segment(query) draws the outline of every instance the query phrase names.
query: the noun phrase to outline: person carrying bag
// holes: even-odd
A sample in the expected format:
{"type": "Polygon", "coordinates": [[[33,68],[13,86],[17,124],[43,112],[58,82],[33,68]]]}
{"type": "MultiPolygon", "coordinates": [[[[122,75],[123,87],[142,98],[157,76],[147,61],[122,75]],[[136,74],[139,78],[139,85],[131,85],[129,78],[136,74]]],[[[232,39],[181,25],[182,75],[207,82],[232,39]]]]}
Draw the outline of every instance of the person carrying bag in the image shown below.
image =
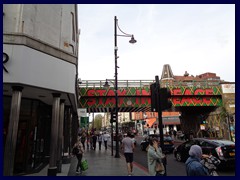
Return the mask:
{"type": "Polygon", "coordinates": [[[88,168],[88,163],[86,159],[84,159],[81,161],[81,165],[80,166],[82,171],[86,171],[88,168]]]}
{"type": "Polygon", "coordinates": [[[150,140],[149,145],[147,156],[148,160],[148,165],[149,175],[152,176],[164,176],[165,172],[165,169],[162,160],[164,157],[164,156],[160,147],[159,148],[158,140],[155,138],[154,138],[150,140]]]}
{"type": "Polygon", "coordinates": [[[164,172],[165,170],[163,163],[158,160],[156,162],[155,171],[158,172],[164,172]]]}
{"type": "Polygon", "coordinates": [[[79,136],[77,140],[77,141],[74,145],[72,150],[72,154],[77,157],[78,161],[76,169],[76,174],[81,174],[83,170],[81,166],[82,162],[83,152],[84,154],[84,148],[82,142],[81,144],[81,140],[79,136]]]}

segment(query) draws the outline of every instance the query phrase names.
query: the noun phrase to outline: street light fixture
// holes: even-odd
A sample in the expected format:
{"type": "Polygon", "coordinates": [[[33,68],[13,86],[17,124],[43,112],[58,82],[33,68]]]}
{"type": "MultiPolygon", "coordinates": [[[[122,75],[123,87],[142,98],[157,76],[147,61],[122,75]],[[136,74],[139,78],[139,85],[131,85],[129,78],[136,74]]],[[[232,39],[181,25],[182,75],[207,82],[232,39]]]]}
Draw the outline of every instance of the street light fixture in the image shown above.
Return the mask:
{"type": "Polygon", "coordinates": [[[105,88],[109,88],[110,86],[108,82],[108,79],[106,79],[105,84],[102,86],[105,88]]]}
{"type": "MultiPolygon", "coordinates": [[[[121,30],[118,24],[118,20],[116,16],[114,18],[114,46],[115,64],[115,84],[114,82],[115,88],[115,111],[112,112],[115,113],[116,117],[116,151],[115,158],[120,158],[119,149],[119,145],[118,128],[118,91],[118,79],[117,75],[118,75],[117,69],[118,69],[117,63],[117,59],[119,58],[117,55],[117,49],[118,51],[117,42],[117,36],[130,37],[131,37],[130,43],[134,43],[138,42],[134,39],[134,36],[126,33],[121,30]],[[122,33],[123,34],[117,34],[117,29],[122,33]]],[[[109,84],[107,83],[104,84],[109,87],[109,84]]]]}

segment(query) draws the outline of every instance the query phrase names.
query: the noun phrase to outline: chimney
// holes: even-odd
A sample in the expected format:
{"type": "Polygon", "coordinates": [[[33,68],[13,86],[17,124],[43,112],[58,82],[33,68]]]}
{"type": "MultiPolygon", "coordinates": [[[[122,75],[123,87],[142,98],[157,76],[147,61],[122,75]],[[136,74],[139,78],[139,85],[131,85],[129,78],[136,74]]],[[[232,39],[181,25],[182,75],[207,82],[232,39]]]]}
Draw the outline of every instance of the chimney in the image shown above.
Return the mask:
{"type": "Polygon", "coordinates": [[[189,72],[188,74],[186,70],[184,75],[185,77],[189,76],[189,72]]]}

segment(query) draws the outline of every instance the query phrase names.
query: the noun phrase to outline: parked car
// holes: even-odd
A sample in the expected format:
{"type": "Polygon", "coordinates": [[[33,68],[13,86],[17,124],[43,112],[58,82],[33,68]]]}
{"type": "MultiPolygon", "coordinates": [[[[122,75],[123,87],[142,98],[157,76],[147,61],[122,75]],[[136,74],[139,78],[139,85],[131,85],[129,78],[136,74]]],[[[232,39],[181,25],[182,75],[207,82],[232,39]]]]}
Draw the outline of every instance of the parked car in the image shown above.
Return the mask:
{"type": "MultiPolygon", "coordinates": [[[[163,149],[164,153],[170,152],[171,153],[173,152],[174,148],[174,143],[172,137],[168,135],[166,135],[163,137],[164,141],[164,147],[163,149]]],[[[156,137],[154,138],[158,138],[159,142],[160,142],[160,138],[159,134],[152,134],[147,136],[141,141],[140,146],[140,147],[142,151],[146,151],[147,148],[149,144],[149,139],[156,137]]]]}
{"type": "Polygon", "coordinates": [[[189,151],[191,146],[195,144],[199,145],[202,148],[203,154],[211,154],[220,160],[221,162],[218,166],[218,168],[229,167],[235,167],[235,143],[231,141],[227,140],[210,139],[202,138],[194,138],[191,140],[189,140],[185,142],[174,148],[174,155],[177,161],[180,161],[185,162],[189,156],[189,151]]]}

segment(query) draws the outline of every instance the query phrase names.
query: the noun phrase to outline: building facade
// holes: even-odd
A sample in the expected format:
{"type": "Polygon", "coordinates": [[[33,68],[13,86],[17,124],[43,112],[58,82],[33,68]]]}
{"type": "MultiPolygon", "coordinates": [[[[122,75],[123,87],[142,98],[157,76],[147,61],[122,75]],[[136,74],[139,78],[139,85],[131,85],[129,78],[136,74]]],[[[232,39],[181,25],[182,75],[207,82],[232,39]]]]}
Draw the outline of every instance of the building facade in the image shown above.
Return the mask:
{"type": "MultiPolygon", "coordinates": [[[[198,87],[211,86],[218,86],[222,88],[222,93],[223,106],[219,107],[208,107],[204,113],[203,109],[198,115],[193,117],[189,116],[189,119],[185,119],[181,115],[181,129],[185,131],[185,132],[194,131],[194,136],[199,137],[224,138],[235,141],[235,83],[223,81],[220,77],[215,74],[217,73],[207,72],[196,76],[190,75],[187,71],[181,76],[177,76],[173,75],[170,65],[167,64],[163,66],[163,70],[161,78],[161,86],[166,87],[175,85],[176,86],[198,87]],[[193,122],[191,118],[195,120],[193,122]]],[[[183,114],[188,114],[191,109],[187,109],[183,114]]]]}
{"type": "Polygon", "coordinates": [[[45,163],[49,163],[48,175],[56,175],[56,171],[61,171],[61,154],[70,152],[70,145],[76,138],[76,132],[78,124],[77,110],[78,102],[77,75],[78,77],[78,38],[77,5],[73,4],[3,4],[3,101],[4,123],[4,175],[14,175],[36,171],[40,167],[45,163]]]}

